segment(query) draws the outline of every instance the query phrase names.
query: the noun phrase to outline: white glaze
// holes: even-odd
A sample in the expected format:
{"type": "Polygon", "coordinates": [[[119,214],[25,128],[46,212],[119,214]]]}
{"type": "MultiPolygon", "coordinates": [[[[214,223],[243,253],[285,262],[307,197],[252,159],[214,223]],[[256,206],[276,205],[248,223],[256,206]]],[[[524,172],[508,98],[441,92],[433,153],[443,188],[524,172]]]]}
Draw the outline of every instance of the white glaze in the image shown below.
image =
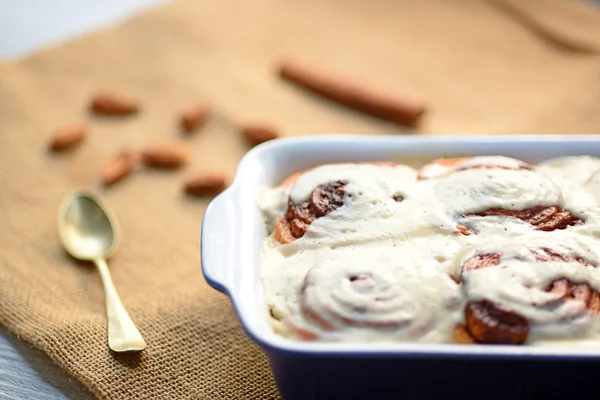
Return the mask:
{"type": "Polygon", "coordinates": [[[600,233],[600,190],[595,192],[585,185],[589,177],[569,186],[559,177],[573,173],[571,163],[581,163],[585,174],[592,175],[590,164],[600,164],[600,160],[572,158],[565,162],[547,162],[537,171],[505,169],[523,166],[521,161],[503,157],[476,157],[461,164],[463,168],[470,165],[502,165],[504,169],[483,168],[452,171],[428,168],[430,179],[417,180],[415,169],[404,166],[392,167],[363,164],[342,164],[321,166],[303,174],[290,189],[277,188],[264,191],[259,198],[259,204],[269,225],[284,213],[289,197],[296,203],[307,200],[316,186],[334,180],[347,179],[343,206],[313,222],[303,237],[287,245],[281,245],[270,236],[262,247],[262,274],[267,302],[281,322],[274,322],[277,331],[287,337],[297,337],[289,327],[300,327],[317,335],[323,340],[353,341],[360,340],[452,342],[452,327],[463,319],[463,307],[467,300],[486,297],[519,311],[533,321],[529,340],[530,344],[567,343],[575,337],[593,340],[600,331],[598,322],[573,301],[555,310],[556,314],[539,311],[531,304],[550,295],[539,290],[524,290],[522,282],[535,282],[541,289],[559,275],[578,281],[585,280],[600,290],[599,273],[578,263],[550,263],[522,262],[516,267],[482,269],[471,273],[468,286],[455,284],[449,277],[458,277],[462,263],[478,250],[511,248],[524,243],[542,245],[578,255],[594,262],[599,259],[595,249],[600,233]],[[397,288],[397,302],[386,303],[399,305],[388,314],[409,320],[394,330],[333,322],[336,328],[329,330],[303,317],[301,312],[302,286],[310,270],[309,278],[333,289],[304,296],[312,307],[327,316],[326,305],[332,295],[356,303],[362,301],[339,276],[368,269],[397,288]],[[514,217],[465,217],[461,215],[496,207],[519,210],[540,205],[567,207],[586,219],[586,224],[552,232],[540,232],[514,217]],[[478,235],[465,236],[457,233],[456,223],[466,223],[477,228],[478,235]],[[399,192],[405,196],[405,201],[397,202],[391,197],[399,192]],[[569,323],[561,322],[560,316],[571,316],[569,323]]]}
{"type": "Polygon", "coordinates": [[[256,199],[257,203],[261,205],[261,209],[264,221],[268,231],[270,234],[272,232],[277,221],[286,211],[288,205],[289,187],[280,186],[273,188],[260,187],[257,192],[256,199]]]}
{"type": "Polygon", "coordinates": [[[491,165],[514,169],[522,168],[527,166],[527,164],[519,160],[513,158],[501,156],[481,156],[477,157],[473,157],[462,160],[456,160],[459,162],[443,165],[445,164],[430,163],[421,168],[420,172],[420,176],[426,179],[430,179],[439,177],[460,169],[466,169],[485,165],[489,166],[491,165]]]}
{"type": "Polygon", "coordinates": [[[301,175],[296,182],[290,194],[290,197],[294,203],[298,204],[307,199],[315,188],[319,185],[331,181],[343,179],[349,180],[351,186],[346,189],[348,193],[352,193],[351,187],[355,188],[355,192],[362,190],[368,193],[372,198],[391,197],[398,191],[404,192],[407,189],[405,184],[410,184],[416,180],[416,171],[410,167],[402,166],[389,167],[370,164],[334,164],[332,165],[326,165],[315,168],[301,175]]]}
{"type": "Polygon", "coordinates": [[[549,178],[543,174],[536,171],[522,170],[490,169],[473,169],[469,170],[458,171],[438,180],[435,190],[437,196],[451,215],[458,216],[463,214],[479,212],[493,207],[513,210],[520,210],[541,205],[545,206],[562,205],[562,193],[557,185],[549,178]]]}

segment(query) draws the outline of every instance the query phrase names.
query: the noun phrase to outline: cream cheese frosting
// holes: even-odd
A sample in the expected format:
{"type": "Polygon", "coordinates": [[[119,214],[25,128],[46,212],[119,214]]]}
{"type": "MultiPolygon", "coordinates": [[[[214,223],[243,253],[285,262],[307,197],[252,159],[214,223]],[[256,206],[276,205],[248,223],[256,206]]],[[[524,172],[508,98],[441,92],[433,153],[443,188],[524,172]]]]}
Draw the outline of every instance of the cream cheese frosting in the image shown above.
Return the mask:
{"type": "Polygon", "coordinates": [[[292,339],[342,341],[403,341],[448,343],[454,341],[453,332],[457,324],[465,324],[465,303],[485,299],[528,320],[530,327],[527,343],[535,345],[568,344],[575,340],[596,342],[600,335],[600,319],[577,299],[562,300],[544,289],[560,278],[575,283],[587,283],[591,289],[600,292],[600,255],[597,250],[600,238],[600,173],[600,159],[584,156],[550,160],[535,166],[509,157],[486,156],[461,159],[455,163],[430,163],[419,171],[404,165],[391,166],[368,164],[335,164],[319,166],[304,173],[290,186],[260,189],[257,200],[269,232],[273,232],[276,222],[285,215],[288,205],[309,201],[315,188],[333,181],[345,181],[343,205],[311,221],[303,235],[286,244],[279,243],[271,233],[263,243],[261,265],[262,281],[272,324],[277,332],[292,339]],[[517,211],[535,208],[555,207],[583,220],[582,224],[546,232],[527,221],[507,215],[470,215],[492,209],[517,211]],[[461,267],[469,258],[482,253],[501,253],[498,265],[465,272],[461,267]],[[585,262],[539,261],[532,254],[543,247],[585,262]],[[473,231],[469,235],[459,228],[464,225],[473,231]]]}

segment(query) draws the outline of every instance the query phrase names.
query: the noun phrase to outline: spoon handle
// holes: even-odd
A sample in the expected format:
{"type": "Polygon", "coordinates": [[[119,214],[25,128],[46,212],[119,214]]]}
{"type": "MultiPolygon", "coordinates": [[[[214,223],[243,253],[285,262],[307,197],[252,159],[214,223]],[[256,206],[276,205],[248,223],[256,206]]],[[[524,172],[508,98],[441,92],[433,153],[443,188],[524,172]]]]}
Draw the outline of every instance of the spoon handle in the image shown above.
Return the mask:
{"type": "Polygon", "coordinates": [[[94,262],[99,272],[104,288],[106,304],[108,332],[108,341],[110,349],[116,352],[124,352],[141,351],[146,347],[146,343],[125,309],[118,295],[115,287],[110,276],[107,264],[104,259],[96,259],[94,262]]]}

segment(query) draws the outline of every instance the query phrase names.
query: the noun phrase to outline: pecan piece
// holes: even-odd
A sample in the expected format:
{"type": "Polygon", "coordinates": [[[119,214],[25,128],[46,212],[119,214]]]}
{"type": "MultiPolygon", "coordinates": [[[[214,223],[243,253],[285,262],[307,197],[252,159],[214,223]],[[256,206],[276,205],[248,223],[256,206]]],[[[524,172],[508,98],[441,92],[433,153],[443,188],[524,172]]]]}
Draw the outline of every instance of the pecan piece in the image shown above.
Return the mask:
{"type": "Polygon", "coordinates": [[[189,135],[191,134],[203,125],[204,125],[209,116],[210,111],[206,105],[202,103],[196,103],[198,104],[193,104],[182,110],[180,117],[179,123],[182,131],[189,135]]]}
{"type": "Polygon", "coordinates": [[[49,147],[53,152],[58,152],[75,147],[84,139],[88,128],[82,123],[76,123],[74,124],[66,125],[56,130],[50,140],[49,147]]]}
{"type": "Polygon", "coordinates": [[[92,98],[89,106],[91,111],[97,114],[113,116],[123,116],[137,113],[140,109],[140,104],[137,99],[124,92],[116,91],[103,91],[95,94],[92,98]]]}
{"type": "Polygon", "coordinates": [[[204,171],[192,176],[184,182],[184,190],[188,195],[197,196],[215,195],[223,191],[227,186],[225,174],[218,172],[212,172],[204,171]]]}
{"type": "Polygon", "coordinates": [[[253,123],[246,123],[242,126],[240,130],[242,136],[248,145],[253,147],[268,141],[276,139],[281,136],[277,128],[269,124],[261,122],[255,122],[253,123]]]}
{"type": "Polygon", "coordinates": [[[103,168],[101,174],[101,180],[104,186],[109,186],[125,178],[133,172],[136,162],[137,156],[131,151],[127,150],[123,150],[111,158],[103,168]]]}

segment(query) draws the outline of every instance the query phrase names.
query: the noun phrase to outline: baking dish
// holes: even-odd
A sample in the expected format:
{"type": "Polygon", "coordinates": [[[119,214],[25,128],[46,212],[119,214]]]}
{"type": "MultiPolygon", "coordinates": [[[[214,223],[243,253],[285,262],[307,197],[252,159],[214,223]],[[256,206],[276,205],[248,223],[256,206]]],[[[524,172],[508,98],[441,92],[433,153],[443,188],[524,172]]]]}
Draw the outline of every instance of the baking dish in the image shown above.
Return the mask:
{"type": "Polygon", "coordinates": [[[435,158],[501,154],[533,163],[565,155],[590,155],[600,157],[600,139],[593,136],[527,136],[523,135],[497,136],[417,136],[413,137],[328,135],[282,139],[268,142],[253,149],[240,162],[233,184],[212,201],[205,213],[202,228],[201,252],[203,272],[208,284],[230,296],[240,322],[248,336],[261,346],[266,353],[280,391],[285,399],[356,398],[426,398],[462,396],[484,398],[536,398],[540,396],[556,396],[563,391],[571,395],[579,390],[591,389],[600,363],[600,348],[581,348],[485,345],[466,345],[395,343],[351,343],[297,342],[276,335],[267,321],[267,310],[262,289],[260,267],[260,247],[267,233],[260,211],[254,202],[258,186],[274,186],[290,174],[315,165],[334,162],[388,160],[415,165],[435,158]]]}

